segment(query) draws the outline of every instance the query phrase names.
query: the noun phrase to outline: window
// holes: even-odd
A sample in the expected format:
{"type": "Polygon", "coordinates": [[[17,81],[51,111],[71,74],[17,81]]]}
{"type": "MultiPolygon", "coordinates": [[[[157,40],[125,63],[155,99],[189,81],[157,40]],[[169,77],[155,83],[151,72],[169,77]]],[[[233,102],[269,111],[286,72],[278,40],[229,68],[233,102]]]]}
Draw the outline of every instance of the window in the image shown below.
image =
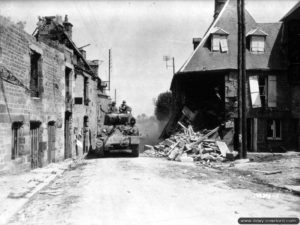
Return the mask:
{"type": "Polygon", "coordinates": [[[265,101],[267,101],[267,97],[266,92],[267,87],[266,82],[267,84],[266,77],[262,76],[259,76],[258,82],[259,88],[259,93],[262,107],[265,107],[267,102],[265,101]]]}
{"type": "Polygon", "coordinates": [[[221,53],[228,52],[228,46],[227,35],[213,35],[212,38],[212,45],[211,47],[212,51],[223,52],[221,53]]]}
{"type": "Polygon", "coordinates": [[[80,106],[83,102],[83,98],[79,97],[75,97],[74,100],[75,105],[76,104],[80,104],[80,106]]]}
{"type": "Polygon", "coordinates": [[[264,107],[277,107],[277,77],[273,75],[268,75],[270,76],[250,76],[249,79],[250,92],[251,96],[252,106],[253,108],[264,107]]]}
{"type": "Polygon", "coordinates": [[[274,119],[276,120],[269,119],[267,122],[267,139],[276,140],[281,140],[281,121],[278,119],[274,119]]]}
{"type": "Polygon", "coordinates": [[[87,105],[88,105],[89,101],[89,89],[88,84],[89,82],[87,77],[84,77],[84,104],[87,105]]]}
{"type": "Polygon", "coordinates": [[[20,122],[16,122],[12,124],[12,150],[11,159],[15,159],[19,156],[20,146],[21,143],[20,142],[21,131],[22,123],[20,122]]]}
{"type": "Polygon", "coordinates": [[[250,49],[251,47],[251,52],[256,53],[263,53],[265,50],[265,37],[263,36],[252,36],[251,39],[251,44],[250,49]]]}
{"type": "Polygon", "coordinates": [[[30,56],[31,71],[30,72],[30,83],[31,97],[40,97],[40,79],[39,79],[41,76],[41,55],[34,51],[31,51],[30,56]]]}

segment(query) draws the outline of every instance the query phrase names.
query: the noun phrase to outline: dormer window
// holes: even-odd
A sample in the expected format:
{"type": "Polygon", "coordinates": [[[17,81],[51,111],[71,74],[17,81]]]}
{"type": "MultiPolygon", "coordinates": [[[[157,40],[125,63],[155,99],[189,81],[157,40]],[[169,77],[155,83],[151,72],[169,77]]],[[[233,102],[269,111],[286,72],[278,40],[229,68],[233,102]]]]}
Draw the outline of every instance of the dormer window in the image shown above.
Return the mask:
{"type": "Polygon", "coordinates": [[[220,52],[224,53],[228,52],[228,37],[229,33],[224,30],[220,28],[216,27],[212,29],[211,34],[211,51],[216,52],[220,52]]]}
{"type": "Polygon", "coordinates": [[[249,48],[250,52],[257,54],[261,54],[265,52],[265,43],[266,37],[268,34],[263,31],[259,27],[248,32],[247,37],[249,42],[248,43],[250,42],[249,48]]]}
{"type": "Polygon", "coordinates": [[[251,52],[256,53],[263,53],[265,50],[265,37],[261,36],[253,36],[251,37],[250,48],[251,52]]]}

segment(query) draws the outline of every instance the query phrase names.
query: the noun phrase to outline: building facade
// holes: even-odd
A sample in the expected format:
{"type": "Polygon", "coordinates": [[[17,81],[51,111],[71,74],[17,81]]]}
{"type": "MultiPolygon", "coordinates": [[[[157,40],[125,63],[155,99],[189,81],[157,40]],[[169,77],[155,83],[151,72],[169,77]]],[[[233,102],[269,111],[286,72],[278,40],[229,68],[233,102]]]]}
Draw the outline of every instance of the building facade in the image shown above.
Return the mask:
{"type": "MultiPolygon", "coordinates": [[[[284,42],[286,36],[284,23],[280,22],[272,23],[259,23],[245,10],[246,45],[247,103],[247,137],[248,151],[272,151],[270,152],[293,150],[298,149],[300,129],[299,116],[299,87],[293,80],[299,72],[292,74],[290,69],[291,65],[287,63],[288,56],[284,42]]],[[[238,53],[238,33],[237,0],[216,0],[214,18],[212,23],[203,37],[194,39],[194,50],[191,56],[174,76],[172,81],[171,88],[175,102],[172,117],[165,130],[165,136],[172,130],[181,116],[183,108],[188,108],[196,115],[193,124],[195,129],[214,128],[225,121],[233,121],[232,135],[234,139],[229,144],[231,148],[236,148],[239,141],[237,136],[238,122],[237,116],[238,104],[238,67],[237,63],[238,53]]]]}
{"type": "Polygon", "coordinates": [[[40,18],[34,35],[28,35],[20,24],[14,24],[6,18],[0,16],[0,70],[1,74],[0,89],[0,172],[16,172],[44,166],[49,163],[59,161],[67,158],[79,156],[90,149],[95,147],[95,140],[98,128],[97,121],[100,112],[99,108],[100,94],[108,98],[104,93],[98,73],[98,60],[88,61],[83,50],[78,49],[72,40],[72,26],[67,17],[63,22],[60,16],[40,18]]]}

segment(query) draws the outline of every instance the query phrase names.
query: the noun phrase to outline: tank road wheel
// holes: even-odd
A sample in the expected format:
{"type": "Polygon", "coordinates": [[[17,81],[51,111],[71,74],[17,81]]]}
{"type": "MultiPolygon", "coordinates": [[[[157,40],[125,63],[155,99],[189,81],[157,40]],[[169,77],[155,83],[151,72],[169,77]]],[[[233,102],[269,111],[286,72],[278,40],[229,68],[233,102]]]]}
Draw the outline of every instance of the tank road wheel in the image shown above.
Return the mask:
{"type": "Polygon", "coordinates": [[[139,145],[131,145],[132,155],[134,157],[139,157],[139,145]]]}

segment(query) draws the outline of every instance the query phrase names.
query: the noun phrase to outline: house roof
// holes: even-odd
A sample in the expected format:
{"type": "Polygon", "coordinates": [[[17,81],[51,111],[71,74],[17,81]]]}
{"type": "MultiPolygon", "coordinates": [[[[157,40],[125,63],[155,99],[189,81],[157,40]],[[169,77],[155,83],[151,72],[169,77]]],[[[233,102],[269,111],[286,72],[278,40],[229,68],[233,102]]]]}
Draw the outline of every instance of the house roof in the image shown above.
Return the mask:
{"type": "Polygon", "coordinates": [[[254,35],[257,36],[267,36],[269,35],[260,28],[256,28],[251,30],[245,35],[248,36],[254,35]]]}
{"type": "Polygon", "coordinates": [[[300,19],[300,1],[298,1],[298,3],[284,16],[281,20],[281,21],[285,21],[295,19],[300,19]]]}
{"type": "MultiPolygon", "coordinates": [[[[236,0],[227,0],[227,1],[217,18],[212,23],[200,43],[189,58],[177,73],[197,72],[206,71],[226,70],[231,69],[237,70],[238,66],[237,64],[238,44],[238,24],[236,0]],[[227,53],[213,52],[210,49],[210,33],[218,28],[220,28],[229,33],[228,38],[228,47],[229,49],[227,53]]],[[[245,28],[246,33],[252,32],[258,29],[269,35],[266,38],[265,50],[264,54],[254,54],[246,50],[246,69],[260,69],[267,70],[272,69],[276,70],[283,69],[280,58],[280,49],[274,44],[279,43],[279,37],[281,27],[281,23],[257,23],[248,12],[249,11],[245,10],[245,19],[246,23],[245,28]]]]}
{"type": "Polygon", "coordinates": [[[213,34],[225,35],[229,35],[229,33],[223,29],[219,27],[214,27],[212,28],[210,33],[213,34]]]}

